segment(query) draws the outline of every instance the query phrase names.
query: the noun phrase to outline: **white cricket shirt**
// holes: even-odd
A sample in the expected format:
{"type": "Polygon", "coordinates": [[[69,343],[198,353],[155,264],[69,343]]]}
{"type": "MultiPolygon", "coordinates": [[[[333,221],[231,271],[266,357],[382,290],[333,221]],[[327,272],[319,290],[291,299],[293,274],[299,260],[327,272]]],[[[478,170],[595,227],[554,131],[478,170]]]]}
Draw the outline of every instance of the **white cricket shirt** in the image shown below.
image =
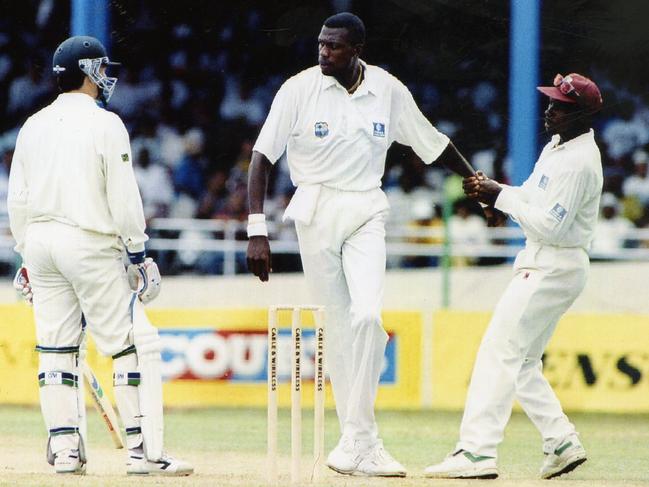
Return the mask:
{"type": "Polygon", "coordinates": [[[590,131],[559,145],[559,136],[555,135],[544,148],[529,178],[520,187],[502,186],[502,190],[495,203],[496,208],[512,216],[521,226],[529,242],[562,247],[580,247],[588,250],[593,238],[599,210],[599,203],[603,182],[600,152],[594,140],[594,131],[590,131]]]}
{"type": "Polygon", "coordinates": [[[21,253],[26,226],[33,222],[57,221],[97,233],[121,237],[130,252],[142,251],[147,238],[141,199],[133,171],[129,137],[124,125],[118,116],[97,106],[90,96],[80,93],[63,93],[54,102],[29,118],[19,132],[9,177],[8,207],[12,234],[17,242],[16,250],[21,253]]]}
{"type": "Polygon", "coordinates": [[[346,191],[365,191],[380,187],[385,165],[386,152],[394,141],[410,146],[425,163],[432,163],[448,145],[449,139],[435,129],[420,111],[406,86],[383,69],[362,63],[365,69],[363,81],[352,95],[333,77],[323,75],[319,66],[309,68],[288,79],[279,90],[253,149],[263,154],[274,164],[286,150],[292,182],[295,186],[317,184],[346,191]]]}

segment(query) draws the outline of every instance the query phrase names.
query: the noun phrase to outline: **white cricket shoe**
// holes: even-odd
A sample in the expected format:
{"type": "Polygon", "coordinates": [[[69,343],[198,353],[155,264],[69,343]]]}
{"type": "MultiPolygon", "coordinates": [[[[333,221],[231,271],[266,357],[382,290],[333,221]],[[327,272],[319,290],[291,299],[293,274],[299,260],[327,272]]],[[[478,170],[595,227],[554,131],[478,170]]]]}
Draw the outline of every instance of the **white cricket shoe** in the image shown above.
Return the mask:
{"type": "Polygon", "coordinates": [[[494,479],[498,477],[498,471],[495,457],[473,455],[471,452],[463,450],[457,450],[446,457],[444,461],[438,464],[429,466],[425,470],[425,476],[431,478],[436,478],[453,479],[457,478],[468,479],[494,479]]]}
{"type": "Polygon", "coordinates": [[[82,463],[78,449],[65,449],[55,454],[54,460],[55,473],[65,474],[84,475],[86,471],[86,465],[84,461],[82,463]]]}
{"type": "Polygon", "coordinates": [[[339,473],[349,475],[353,474],[362,460],[365,454],[369,451],[370,447],[367,443],[344,436],[343,435],[337,445],[329,454],[327,458],[326,465],[333,470],[339,473]]]}
{"type": "Polygon", "coordinates": [[[192,465],[185,461],[174,458],[163,452],[161,459],[157,461],[151,461],[146,458],[141,447],[140,448],[130,449],[127,464],[127,475],[148,475],[171,476],[187,476],[193,473],[194,470],[192,465]]]}
{"type": "Polygon", "coordinates": [[[386,451],[381,440],[379,440],[363,457],[353,474],[358,475],[384,477],[405,477],[407,472],[405,468],[386,451]]]}
{"type": "Polygon", "coordinates": [[[576,434],[571,434],[563,440],[551,454],[547,454],[540,472],[541,478],[545,479],[549,479],[560,476],[573,470],[586,461],[587,458],[585,450],[578,439],[576,434]]]}

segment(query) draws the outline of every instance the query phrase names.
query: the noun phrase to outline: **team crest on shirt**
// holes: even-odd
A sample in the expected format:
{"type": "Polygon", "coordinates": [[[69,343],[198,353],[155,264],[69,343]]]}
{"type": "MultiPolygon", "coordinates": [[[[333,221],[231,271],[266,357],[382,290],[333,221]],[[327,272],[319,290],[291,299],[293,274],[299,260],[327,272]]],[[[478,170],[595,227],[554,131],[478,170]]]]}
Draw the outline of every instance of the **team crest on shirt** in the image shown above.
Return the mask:
{"type": "Polygon", "coordinates": [[[376,137],[385,137],[385,124],[383,123],[377,122],[373,122],[373,135],[376,137]]]}
{"type": "Polygon", "coordinates": [[[557,202],[551,210],[550,209],[550,213],[557,221],[561,222],[565,217],[567,213],[567,210],[558,203],[557,202]]]}
{"type": "Polygon", "coordinates": [[[549,179],[546,175],[542,175],[542,176],[539,182],[538,187],[544,190],[547,188],[547,185],[549,181],[549,179]]]}
{"type": "Polygon", "coordinates": [[[120,155],[123,162],[129,162],[129,157],[128,153],[124,153],[120,155]]]}
{"type": "Polygon", "coordinates": [[[327,122],[316,122],[314,126],[314,132],[315,136],[319,138],[323,138],[327,136],[329,134],[329,130],[327,122]]]}

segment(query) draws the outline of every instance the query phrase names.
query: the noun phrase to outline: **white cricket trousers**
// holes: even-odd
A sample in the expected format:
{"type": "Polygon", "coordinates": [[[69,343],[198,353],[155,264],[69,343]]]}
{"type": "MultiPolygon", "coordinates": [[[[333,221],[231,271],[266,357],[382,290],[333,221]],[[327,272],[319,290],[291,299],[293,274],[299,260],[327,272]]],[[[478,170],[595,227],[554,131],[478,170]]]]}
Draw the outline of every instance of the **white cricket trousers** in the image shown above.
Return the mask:
{"type": "MultiPolygon", "coordinates": [[[[81,448],[79,436],[85,437],[85,408],[83,402],[83,379],[79,376],[78,349],[82,339],[82,314],[99,351],[105,355],[115,355],[133,345],[132,324],[129,307],[133,294],[128,285],[118,238],[82,230],[77,227],[54,221],[32,223],[27,227],[23,257],[33,289],[34,314],[39,355],[39,376],[41,407],[49,437],[48,454],[54,455],[67,448],[81,448]],[[65,374],[73,379],[66,385],[62,382],[46,382],[49,375],[65,374]]],[[[140,428],[140,413],[137,387],[115,384],[114,393],[125,429],[132,432],[127,439],[127,446],[132,449],[142,443],[140,428]]],[[[137,361],[134,353],[114,359],[113,363],[114,371],[127,375],[136,371],[137,361]]]]}
{"type": "Polygon", "coordinates": [[[38,346],[57,347],[79,345],[81,337],[81,316],[83,311],[87,322],[87,326],[100,352],[106,355],[113,355],[123,350],[132,343],[129,336],[132,330],[129,305],[132,294],[127,280],[118,239],[110,236],[89,232],[73,226],[53,221],[31,223],[26,230],[24,260],[34,292],[34,313],[38,346]]]}
{"type": "Polygon", "coordinates": [[[301,257],[306,280],[314,302],[326,306],[325,359],[332,386],[342,434],[348,438],[371,442],[378,438],[378,430],[373,413],[388,335],[383,329],[381,315],[386,261],[385,238],[385,220],[389,207],[384,193],[379,189],[362,192],[342,191],[322,186],[312,222],[308,225],[296,221],[301,257]]]}
{"type": "Polygon", "coordinates": [[[544,441],[544,452],[549,453],[562,438],[576,431],[563,412],[560,404],[550,385],[543,375],[541,358],[559,320],[583,290],[588,273],[589,261],[587,253],[582,248],[562,248],[528,243],[526,248],[519,253],[514,264],[514,276],[497,305],[478,352],[469,388],[457,447],[478,455],[497,457],[497,444],[502,441],[506,425],[510,417],[514,399],[518,400],[525,412],[540,432],[544,441]]]}

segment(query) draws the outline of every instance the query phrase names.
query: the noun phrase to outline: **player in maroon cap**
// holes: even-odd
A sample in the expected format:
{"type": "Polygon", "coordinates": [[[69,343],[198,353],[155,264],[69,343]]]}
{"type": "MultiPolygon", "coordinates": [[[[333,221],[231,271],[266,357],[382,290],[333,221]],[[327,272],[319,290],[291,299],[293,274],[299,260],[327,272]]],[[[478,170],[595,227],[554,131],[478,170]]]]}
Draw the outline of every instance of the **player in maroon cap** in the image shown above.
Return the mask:
{"type": "Polygon", "coordinates": [[[588,251],[594,235],[603,180],[600,154],[591,128],[592,115],[602,108],[602,99],[596,84],[584,76],[574,73],[564,77],[557,74],[553,86],[537,88],[551,99],[545,113],[545,128],[552,138],[544,148],[530,177],[519,188],[500,184],[479,173],[463,180],[466,194],[503,212],[519,223],[526,236],[526,246],[518,255],[514,264],[514,276],[497,305],[481,344],[474,367],[460,431],[460,440],[452,453],[441,463],[428,467],[425,472],[429,478],[496,478],[498,474],[496,459],[498,445],[502,440],[515,398],[541,433],[546,457],[540,472],[541,478],[552,478],[571,471],[586,460],[586,454],[574,426],[563,412],[558,399],[542,373],[542,356],[559,320],[583,290],[587,277],[589,265],[588,251]]]}
{"type": "Polygon", "coordinates": [[[599,89],[593,81],[577,73],[572,73],[564,77],[560,74],[556,74],[552,87],[537,87],[538,90],[552,99],[571,104],[577,105],[581,110],[592,114],[600,110],[603,103],[599,89]]]}

